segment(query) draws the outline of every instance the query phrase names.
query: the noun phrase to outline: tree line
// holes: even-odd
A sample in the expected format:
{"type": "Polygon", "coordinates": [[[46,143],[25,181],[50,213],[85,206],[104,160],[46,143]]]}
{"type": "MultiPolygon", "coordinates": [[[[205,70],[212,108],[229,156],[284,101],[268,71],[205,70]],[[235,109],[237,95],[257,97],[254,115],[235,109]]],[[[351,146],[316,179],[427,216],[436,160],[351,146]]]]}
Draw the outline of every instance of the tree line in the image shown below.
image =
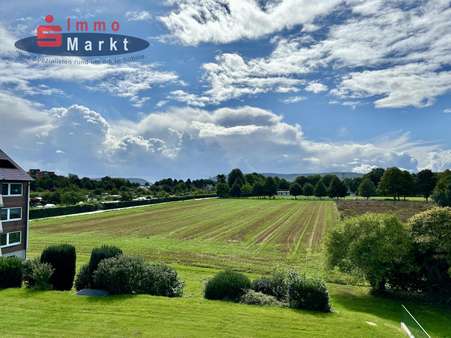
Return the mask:
{"type": "Polygon", "coordinates": [[[361,196],[368,199],[374,196],[380,196],[391,197],[395,200],[405,199],[410,196],[422,196],[427,200],[431,197],[440,205],[451,205],[451,171],[447,170],[440,173],[435,173],[428,169],[415,173],[400,169],[396,167],[386,168],[376,168],[361,177],[340,179],[335,175],[331,174],[323,175],[298,176],[293,182],[277,177],[266,177],[257,173],[244,174],[240,169],[234,169],[227,175],[222,174],[217,176],[216,190],[219,197],[264,196],[272,197],[277,194],[277,190],[286,190],[296,198],[301,195],[306,196],[341,198],[351,194],[361,196]]]}

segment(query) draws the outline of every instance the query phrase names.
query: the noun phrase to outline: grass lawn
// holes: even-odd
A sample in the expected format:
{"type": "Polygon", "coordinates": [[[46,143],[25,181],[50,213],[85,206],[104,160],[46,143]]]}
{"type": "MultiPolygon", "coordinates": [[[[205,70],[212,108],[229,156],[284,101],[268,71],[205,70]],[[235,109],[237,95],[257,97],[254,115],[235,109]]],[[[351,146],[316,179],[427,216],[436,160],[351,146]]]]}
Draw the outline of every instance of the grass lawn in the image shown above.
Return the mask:
{"type": "MultiPolygon", "coordinates": [[[[215,200],[177,202],[89,215],[83,215],[32,221],[30,236],[30,256],[36,256],[48,244],[66,242],[77,246],[78,266],[86,262],[91,248],[104,243],[117,244],[127,253],[143,255],[148,259],[165,261],[175,267],[186,284],[183,298],[172,299],[142,295],[99,298],[76,297],[73,292],[34,292],[24,289],[12,289],[0,291],[0,298],[7,307],[2,313],[2,337],[8,327],[7,335],[15,336],[89,337],[94,336],[217,337],[404,337],[399,328],[400,301],[378,298],[368,295],[368,289],[363,287],[328,284],[335,313],[324,314],[274,307],[261,307],[206,300],[202,298],[203,285],[219,268],[234,267],[247,272],[251,278],[271,270],[276,264],[289,264],[312,273],[323,274],[321,240],[327,230],[335,225],[338,215],[335,203],[330,201],[250,200],[215,200]]],[[[451,329],[447,328],[451,311],[419,304],[407,303],[407,305],[434,337],[451,337],[451,329]]]]}

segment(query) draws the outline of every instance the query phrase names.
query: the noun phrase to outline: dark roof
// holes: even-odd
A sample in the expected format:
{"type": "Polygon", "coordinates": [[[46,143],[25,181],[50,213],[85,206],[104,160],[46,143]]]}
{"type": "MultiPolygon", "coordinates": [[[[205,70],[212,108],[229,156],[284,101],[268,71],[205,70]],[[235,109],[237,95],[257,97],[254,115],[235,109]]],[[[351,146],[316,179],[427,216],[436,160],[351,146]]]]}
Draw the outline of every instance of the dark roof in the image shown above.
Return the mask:
{"type": "Polygon", "coordinates": [[[0,148],[0,181],[32,181],[33,179],[15,162],[4,152],[0,148]]]}

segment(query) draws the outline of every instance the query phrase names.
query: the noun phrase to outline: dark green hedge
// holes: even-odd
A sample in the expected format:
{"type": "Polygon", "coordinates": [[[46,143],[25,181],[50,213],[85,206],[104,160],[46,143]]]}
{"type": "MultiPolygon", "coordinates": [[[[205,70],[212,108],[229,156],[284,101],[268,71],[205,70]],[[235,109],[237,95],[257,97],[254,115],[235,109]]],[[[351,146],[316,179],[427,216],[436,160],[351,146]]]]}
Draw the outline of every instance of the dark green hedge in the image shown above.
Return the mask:
{"type": "Polygon", "coordinates": [[[55,290],[60,290],[62,291],[71,289],[73,285],[76,269],[76,250],[74,246],[67,244],[63,244],[59,245],[50,246],[43,250],[41,257],[41,263],[50,263],[54,270],[54,272],[51,278],[51,283],[55,290]]]}
{"type": "Polygon", "coordinates": [[[162,203],[166,202],[187,200],[199,198],[215,197],[215,194],[207,194],[203,195],[199,195],[181,196],[162,198],[149,200],[139,201],[130,201],[108,202],[103,203],[99,204],[88,204],[69,206],[59,207],[44,209],[30,209],[30,219],[36,219],[48,217],[58,216],[81,213],[94,211],[101,210],[108,210],[126,207],[139,206],[162,203]]]}

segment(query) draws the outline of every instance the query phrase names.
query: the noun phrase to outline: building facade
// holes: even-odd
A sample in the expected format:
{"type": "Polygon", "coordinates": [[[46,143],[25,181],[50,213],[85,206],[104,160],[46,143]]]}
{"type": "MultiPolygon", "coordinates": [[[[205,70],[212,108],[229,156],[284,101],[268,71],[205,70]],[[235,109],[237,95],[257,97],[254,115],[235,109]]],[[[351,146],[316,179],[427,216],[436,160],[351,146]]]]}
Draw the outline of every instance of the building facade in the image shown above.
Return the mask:
{"type": "Polygon", "coordinates": [[[16,256],[25,259],[28,246],[29,214],[29,206],[30,184],[32,178],[16,163],[4,152],[0,148],[0,256],[16,256]]]}

